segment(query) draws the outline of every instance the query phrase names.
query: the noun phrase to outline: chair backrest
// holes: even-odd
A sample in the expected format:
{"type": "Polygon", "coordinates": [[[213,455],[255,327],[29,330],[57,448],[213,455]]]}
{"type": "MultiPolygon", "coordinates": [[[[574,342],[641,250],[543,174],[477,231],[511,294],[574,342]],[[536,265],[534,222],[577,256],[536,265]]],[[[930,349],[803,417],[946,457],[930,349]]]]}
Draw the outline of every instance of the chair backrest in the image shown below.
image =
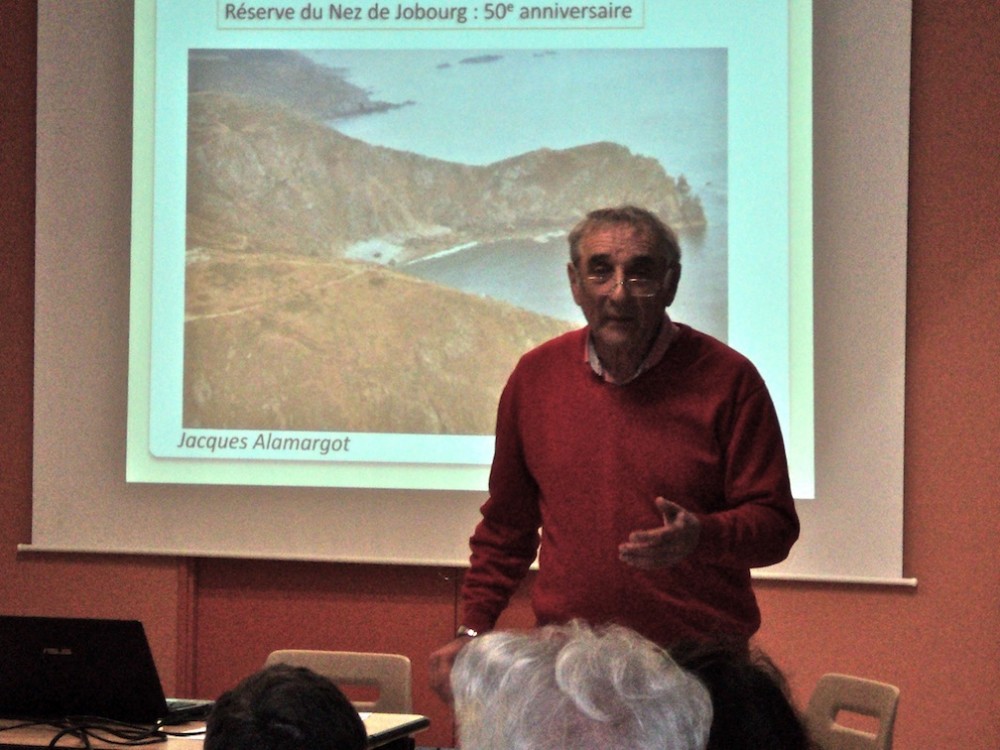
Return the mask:
{"type": "Polygon", "coordinates": [[[331,680],[347,692],[351,686],[373,687],[379,691],[375,700],[352,700],[359,712],[400,713],[412,713],[411,664],[407,657],[398,654],[307,650],[279,650],[271,653],[265,661],[265,666],[280,663],[307,667],[331,680]]]}
{"type": "Polygon", "coordinates": [[[893,685],[843,674],[825,674],[819,679],[808,704],[805,717],[811,737],[824,750],[890,750],[892,746],[892,734],[899,694],[899,689],[893,685]],[[837,718],[841,710],[873,718],[878,721],[877,734],[839,724],[837,718]]]}

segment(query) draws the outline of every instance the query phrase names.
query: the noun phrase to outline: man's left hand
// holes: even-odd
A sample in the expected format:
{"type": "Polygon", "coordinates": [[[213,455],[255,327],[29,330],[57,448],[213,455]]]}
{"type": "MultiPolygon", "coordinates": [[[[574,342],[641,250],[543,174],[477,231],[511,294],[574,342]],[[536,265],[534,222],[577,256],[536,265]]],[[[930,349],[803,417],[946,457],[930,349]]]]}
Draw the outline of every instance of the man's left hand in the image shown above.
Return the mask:
{"type": "Polygon", "coordinates": [[[697,546],[700,534],[700,523],[697,517],[677,504],[658,496],[655,501],[658,510],[663,514],[664,525],[653,529],[633,531],[630,535],[628,541],[619,546],[619,557],[624,562],[640,569],[653,569],[673,565],[690,555],[697,546]]]}

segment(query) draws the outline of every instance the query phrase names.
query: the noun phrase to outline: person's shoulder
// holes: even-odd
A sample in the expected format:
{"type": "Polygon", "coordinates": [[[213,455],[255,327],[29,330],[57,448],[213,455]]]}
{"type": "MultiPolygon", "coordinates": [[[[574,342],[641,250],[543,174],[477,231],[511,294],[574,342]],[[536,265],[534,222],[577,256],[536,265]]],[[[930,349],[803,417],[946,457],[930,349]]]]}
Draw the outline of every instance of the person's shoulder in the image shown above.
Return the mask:
{"type": "Polygon", "coordinates": [[[691,353],[700,357],[715,357],[736,362],[745,362],[752,365],[748,357],[721,340],[709,334],[682,323],[676,323],[678,334],[675,340],[675,344],[678,350],[691,353]]]}
{"type": "Polygon", "coordinates": [[[674,357],[686,367],[695,368],[703,372],[710,371],[749,381],[750,384],[763,382],[758,369],[748,357],[728,344],[709,334],[698,330],[688,325],[677,323],[678,334],[672,347],[674,357]]]}
{"type": "Polygon", "coordinates": [[[582,360],[584,355],[586,328],[581,328],[566,332],[544,342],[525,353],[520,359],[518,367],[531,367],[550,363],[555,359],[563,359],[568,356],[582,360]]]}
{"type": "Polygon", "coordinates": [[[522,398],[535,399],[542,393],[553,392],[561,388],[565,388],[570,380],[574,362],[578,362],[582,368],[586,366],[584,358],[586,329],[567,332],[548,340],[524,353],[519,359],[508,378],[502,401],[513,403],[522,398]]]}

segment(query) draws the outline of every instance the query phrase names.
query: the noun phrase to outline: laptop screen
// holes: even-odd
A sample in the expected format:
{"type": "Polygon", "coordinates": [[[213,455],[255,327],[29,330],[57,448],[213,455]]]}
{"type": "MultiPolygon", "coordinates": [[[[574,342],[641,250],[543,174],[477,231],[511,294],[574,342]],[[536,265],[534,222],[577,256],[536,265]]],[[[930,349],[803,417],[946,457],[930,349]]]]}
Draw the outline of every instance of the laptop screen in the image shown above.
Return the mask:
{"type": "Polygon", "coordinates": [[[135,620],[9,616],[0,616],[0,717],[51,720],[80,716],[99,717],[124,722],[151,723],[168,715],[167,704],[142,623],[135,620]]]}

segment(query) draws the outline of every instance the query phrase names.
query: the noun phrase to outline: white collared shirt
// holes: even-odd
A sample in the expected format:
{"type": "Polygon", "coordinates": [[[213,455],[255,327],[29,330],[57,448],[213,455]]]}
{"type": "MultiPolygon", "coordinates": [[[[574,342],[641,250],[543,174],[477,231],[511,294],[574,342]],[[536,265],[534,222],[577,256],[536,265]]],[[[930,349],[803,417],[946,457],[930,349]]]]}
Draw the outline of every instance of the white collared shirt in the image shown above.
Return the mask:
{"type": "Polygon", "coordinates": [[[649,352],[637,369],[630,377],[620,381],[615,379],[604,367],[596,351],[591,334],[587,336],[584,358],[596,375],[606,382],[617,385],[625,385],[661,361],[675,337],[677,329],[668,314],[664,311],[664,319],[656,338],[649,352]]]}

